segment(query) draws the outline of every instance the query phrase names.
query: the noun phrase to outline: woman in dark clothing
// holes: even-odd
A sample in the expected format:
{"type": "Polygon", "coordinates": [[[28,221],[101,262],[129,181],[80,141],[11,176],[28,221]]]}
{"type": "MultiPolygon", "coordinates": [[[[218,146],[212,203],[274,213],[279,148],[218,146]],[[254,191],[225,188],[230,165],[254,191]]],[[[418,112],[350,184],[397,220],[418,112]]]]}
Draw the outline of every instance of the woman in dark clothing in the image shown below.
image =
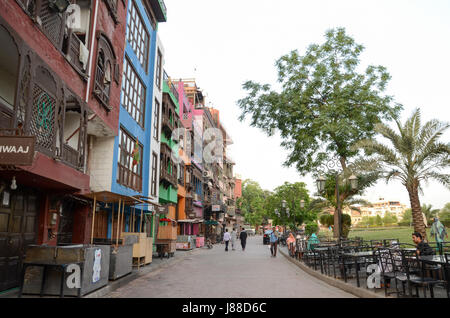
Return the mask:
{"type": "Polygon", "coordinates": [[[241,241],[242,250],[245,251],[247,236],[247,234],[245,230],[243,229],[245,228],[241,228],[240,236],[239,237],[241,241]]]}

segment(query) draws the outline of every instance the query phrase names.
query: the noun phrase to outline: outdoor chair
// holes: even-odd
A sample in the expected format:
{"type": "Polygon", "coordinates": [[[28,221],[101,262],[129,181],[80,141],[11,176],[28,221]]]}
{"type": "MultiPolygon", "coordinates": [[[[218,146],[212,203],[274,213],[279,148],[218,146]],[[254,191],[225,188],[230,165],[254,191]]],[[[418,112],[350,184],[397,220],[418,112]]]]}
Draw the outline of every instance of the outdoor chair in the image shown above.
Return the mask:
{"type": "Polygon", "coordinates": [[[385,296],[389,296],[391,294],[397,292],[388,292],[389,285],[395,280],[395,273],[394,269],[395,267],[393,263],[394,262],[389,249],[387,248],[379,248],[374,251],[381,271],[380,273],[385,293],[385,296]]]}
{"type": "Polygon", "coordinates": [[[444,266],[445,283],[447,292],[447,297],[450,298],[450,253],[444,253],[445,258],[446,262],[444,266]]]}
{"type": "Polygon", "coordinates": [[[393,246],[398,244],[399,243],[399,239],[391,238],[393,239],[383,239],[383,246],[386,247],[393,247],[393,246]]]}
{"type": "MultiPolygon", "coordinates": [[[[401,266],[403,270],[401,275],[396,275],[396,279],[400,281],[403,287],[407,285],[410,297],[420,297],[419,292],[419,287],[423,287],[424,296],[426,299],[426,290],[429,289],[430,291],[430,296],[434,298],[433,288],[435,285],[445,283],[441,280],[430,277],[426,277],[423,268],[425,267],[421,263],[416,252],[401,250],[401,266]],[[414,296],[412,293],[412,289],[413,285],[415,287],[416,293],[414,296]]],[[[402,289],[405,291],[405,288],[402,289]]]]}
{"type": "Polygon", "coordinates": [[[326,272],[327,276],[331,276],[333,275],[336,279],[336,266],[339,265],[339,248],[336,246],[330,246],[327,251],[325,260],[326,272]],[[331,267],[333,271],[333,274],[331,272],[331,267]]]}
{"type": "MultiPolygon", "coordinates": [[[[354,253],[359,251],[358,247],[352,246],[341,247],[340,252],[339,262],[340,266],[341,276],[344,277],[344,281],[347,282],[347,279],[352,277],[353,271],[354,266],[355,268],[355,262],[351,259],[348,258],[343,255],[345,253],[354,253]]],[[[355,269],[355,274],[358,269],[356,267],[355,269]]]]}

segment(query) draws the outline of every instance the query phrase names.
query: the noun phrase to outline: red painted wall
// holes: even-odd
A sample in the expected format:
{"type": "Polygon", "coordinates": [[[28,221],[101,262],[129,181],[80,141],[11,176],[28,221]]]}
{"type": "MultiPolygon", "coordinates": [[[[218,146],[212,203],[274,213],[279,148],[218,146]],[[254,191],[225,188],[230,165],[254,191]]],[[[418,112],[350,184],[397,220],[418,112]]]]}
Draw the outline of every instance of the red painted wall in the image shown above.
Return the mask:
{"type": "Polygon", "coordinates": [[[242,197],[242,180],[240,179],[235,179],[235,195],[236,199],[240,197],[242,197]]]}
{"type": "MultiPolygon", "coordinates": [[[[91,80],[89,94],[89,99],[88,104],[91,109],[95,111],[98,116],[111,127],[116,136],[118,133],[118,128],[120,108],[120,98],[122,78],[123,61],[124,55],[126,28],[126,5],[129,1],[126,0],[124,5],[123,1],[117,1],[118,6],[117,13],[119,23],[116,25],[110,14],[104,1],[99,1],[96,32],[101,31],[105,33],[112,43],[117,62],[119,66],[119,72],[120,76],[118,85],[114,80],[112,82],[110,96],[110,104],[113,108],[111,112],[106,112],[105,109],[92,93],[92,91],[94,84],[94,80],[91,80]]],[[[95,75],[95,63],[97,59],[97,52],[98,42],[94,40],[94,50],[95,54],[92,57],[94,61],[92,69],[92,79],[95,75]]]]}
{"type": "MultiPolygon", "coordinates": [[[[83,100],[85,100],[87,82],[82,79],[65,59],[62,53],[60,53],[39,28],[22,9],[15,0],[0,0],[0,14],[7,22],[21,37],[39,56],[65,83],[69,88],[83,100]]],[[[120,79],[118,84],[113,81],[110,96],[110,105],[114,107],[110,113],[98,102],[92,94],[93,80],[95,72],[95,68],[97,41],[94,41],[94,54],[90,57],[95,60],[91,72],[91,84],[88,105],[117,135],[118,131],[118,124],[120,100],[121,82],[125,41],[126,15],[126,7],[122,1],[117,1],[118,5],[118,12],[119,24],[116,25],[109,12],[104,1],[100,0],[94,0],[93,5],[95,11],[95,1],[99,1],[98,9],[97,26],[96,30],[105,32],[111,41],[115,50],[116,58],[120,68],[120,79]]],[[[91,24],[93,24],[93,18],[91,24]]]]}
{"type": "Polygon", "coordinates": [[[72,243],[77,244],[89,244],[90,242],[91,231],[92,217],[89,217],[90,210],[89,206],[78,206],[76,211],[74,211],[74,226],[73,230],[72,243]]]}

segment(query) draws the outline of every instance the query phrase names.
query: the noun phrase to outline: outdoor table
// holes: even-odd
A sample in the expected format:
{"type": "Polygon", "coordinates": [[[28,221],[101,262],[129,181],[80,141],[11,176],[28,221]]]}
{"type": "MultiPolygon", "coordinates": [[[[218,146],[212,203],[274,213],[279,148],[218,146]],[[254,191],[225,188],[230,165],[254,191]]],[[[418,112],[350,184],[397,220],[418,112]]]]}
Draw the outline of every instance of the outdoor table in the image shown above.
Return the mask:
{"type": "Polygon", "coordinates": [[[417,250],[417,248],[400,248],[400,250],[413,252],[417,250]]]}
{"type": "Polygon", "coordinates": [[[423,262],[426,263],[430,263],[443,265],[446,264],[446,260],[445,256],[441,255],[425,255],[423,256],[419,256],[418,259],[423,262]]]}
{"type": "MultiPolygon", "coordinates": [[[[80,266],[81,272],[81,277],[83,274],[83,262],[72,262],[74,261],[67,262],[50,261],[34,262],[24,262],[23,264],[21,280],[19,294],[18,298],[22,296],[22,295],[26,270],[29,266],[43,267],[43,275],[41,285],[40,293],[40,297],[44,296],[43,295],[47,273],[49,268],[55,268],[61,271],[60,292],[60,297],[63,298],[64,296],[64,285],[66,278],[66,268],[72,264],[76,264],[80,266]]],[[[81,286],[78,290],[78,297],[81,297],[81,286]]]]}
{"type": "Polygon", "coordinates": [[[347,277],[345,269],[345,259],[346,257],[354,259],[355,263],[355,270],[357,281],[357,287],[360,287],[360,283],[358,269],[358,259],[361,258],[369,258],[374,256],[374,252],[372,251],[363,251],[363,252],[343,253],[343,257],[344,275],[344,279],[346,283],[347,281],[347,277]]]}

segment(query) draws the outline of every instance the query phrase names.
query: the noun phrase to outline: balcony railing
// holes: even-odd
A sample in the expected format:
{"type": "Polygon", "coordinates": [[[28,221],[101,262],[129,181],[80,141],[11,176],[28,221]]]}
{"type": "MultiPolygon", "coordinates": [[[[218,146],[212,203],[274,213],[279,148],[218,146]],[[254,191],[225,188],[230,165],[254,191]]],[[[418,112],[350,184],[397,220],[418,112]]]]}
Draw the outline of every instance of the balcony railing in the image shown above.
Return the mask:
{"type": "Polygon", "coordinates": [[[177,90],[175,86],[172,82],[170,78],[164,69],[163,75],[163,79],[167,84],[171,93],[172,93],[176,101],[178,102],[179,98],[179,95],[177,90]]]}
{"type": "Polygon", "coordinates": [[[78,169],[80,165],[80,156],[79,152],[75,149],[64,143],[63,147],[64,151],[63,152],[63,160],[67,165],[71,166],[76,169],[78,169]]]}
{"type": "Polygon", "coordinates": [[[161,181],[167,184],[169,184],[176,188],[177,184],[177,170],[171,158],[172,149],[166,144],[162,142],[161,146],[161,150],[160,154],[162,161],[160,169],[160,177],[161,181]],[[169,167],[171,166],[172,168],[169,167]]]}

